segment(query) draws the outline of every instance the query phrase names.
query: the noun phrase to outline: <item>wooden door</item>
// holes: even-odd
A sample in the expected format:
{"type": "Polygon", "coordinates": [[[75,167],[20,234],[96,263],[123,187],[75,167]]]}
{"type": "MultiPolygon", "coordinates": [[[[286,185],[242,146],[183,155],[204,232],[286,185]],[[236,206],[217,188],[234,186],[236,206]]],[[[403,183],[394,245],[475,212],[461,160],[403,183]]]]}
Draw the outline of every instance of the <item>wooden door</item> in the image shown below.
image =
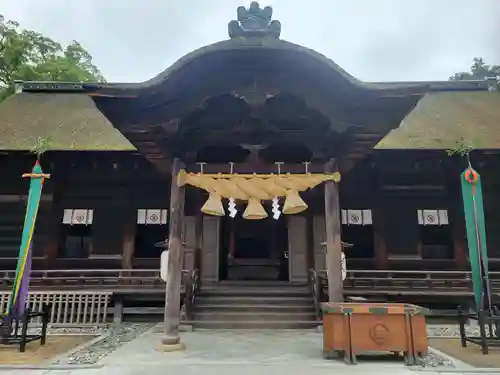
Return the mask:
{"type": "Polygon", "coordinates": [[[220,221],[219,217],[211,216],[205,216],[203,219],[203,236],[201,260],[201,283],[214,283],[219,281],[219,258],[220,236],[220,221]]]}
{"type": "Polygon", "coordinates": [[[307,218],[303,216],[293,215],[288,215],[288,238],[289,260],[289,278],[291,283],[306,283],[308,278],[307,245],[307,218]]]}

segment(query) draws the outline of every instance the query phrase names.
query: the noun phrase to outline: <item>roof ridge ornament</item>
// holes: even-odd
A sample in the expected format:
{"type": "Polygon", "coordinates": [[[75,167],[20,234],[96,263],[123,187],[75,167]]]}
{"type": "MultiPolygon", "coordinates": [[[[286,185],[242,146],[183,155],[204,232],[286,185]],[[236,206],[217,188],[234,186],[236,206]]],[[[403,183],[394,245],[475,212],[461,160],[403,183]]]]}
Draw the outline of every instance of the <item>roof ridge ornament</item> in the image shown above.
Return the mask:
{"type": "Polygon", "coordinates": [[[277,39],[279,39],[281,31],[281,23],[277,20],[272,20],[272,15],[273,11],[272,7],[268,6],[261,8],[258,2],[252,1],[248,10],[243,6],[237,7],[237,20],[233,20],[229,22],[228,27],[229,37],[232,39],[240,37],[267,37],[277,39]]]}

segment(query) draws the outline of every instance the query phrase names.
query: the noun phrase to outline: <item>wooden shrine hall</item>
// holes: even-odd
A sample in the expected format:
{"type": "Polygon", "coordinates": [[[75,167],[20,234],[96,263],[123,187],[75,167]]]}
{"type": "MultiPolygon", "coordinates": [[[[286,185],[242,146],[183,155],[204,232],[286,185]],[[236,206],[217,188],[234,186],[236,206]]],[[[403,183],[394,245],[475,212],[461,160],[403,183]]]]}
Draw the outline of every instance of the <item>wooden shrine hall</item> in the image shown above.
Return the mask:
{"type": "Polygon", "coordinates": [[[492,279],[500,267],[500,220],[496,214],[500,201],[496,193],[500,179],[499,145],[500,99],[495,80],[469,81],[367,83],[359,81],[322,54],[281,39],[281,24],[272,18],[272,9],[253,2],[249,8],[238,7],[237,20],[229,22],[229,39],[192,51],[150,81],[135,84],[119,83],[19,82],[16,93],[0,104],[0,161],[3,173],[0,195],[0,270],[14,270],[28,186],[19,178],[35,160],[29,151],[39,139],[49,140],[50,148],[40,161],[51,177],[44,188],[34,242],[33,279],[34,287],[90,290],[100,284],[113,291],[126,289],[130,296],[153,293],[162,301],[166,285],[158,278],[162,248],[154,245],[169,238],[169,281],[173,300],[167,303],[170,316],[178,316],[182,290],[189,320],[211,322],[213,327],[223,326],[213,314],[226,314],[223,301],[254,298],[303,297],[304,310],[297,310],[297,325],[315,322],[311,291],[321,275],[330,300],[342,300],[345,294],[397,298],[453,295],[458,297],[470,294],[467,251],[459,176],[465,165],[463,158],[448,155],[447,151],[470,141],[473,166],[482,172],[492,279]],[[347,278],[343,282],[340,262],[342,250],[347,258],[347,278]],[[391,283],[392,278],[404,280],[403,284],[391,283]],[[352,245],[344,250],[341,241],[352,245]],[[59,278],[66,282],[49,284],[59,278]]]}

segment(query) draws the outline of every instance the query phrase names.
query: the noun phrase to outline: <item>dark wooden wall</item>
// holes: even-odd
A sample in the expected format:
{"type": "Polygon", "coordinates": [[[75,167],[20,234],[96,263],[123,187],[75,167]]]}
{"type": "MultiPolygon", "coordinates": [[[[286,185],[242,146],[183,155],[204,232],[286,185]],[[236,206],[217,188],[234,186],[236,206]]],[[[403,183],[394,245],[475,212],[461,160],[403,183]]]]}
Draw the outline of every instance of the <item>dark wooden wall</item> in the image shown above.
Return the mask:
{"type": "MultiPolygon", "coordinates": [[[[41,203],[34,241],[34,254],[36,258],[34,267],[79,268],[116,268],[122,266],[122,254],[128,232],[135,230],[137,208],[168,208],[170,178],[160,175],[143,157],[127,153],[115,153],[69,152],[47,154],[42,157],[42,166],[45,172],[51,173],[51,179],[46,182],[43,192],[45,200],[41,203]],[[70,259],[59,257],[60,231],[64,209],[79,209],[94,209],[94,216],[92,226],[92,250],[87,259],[70,259]]],[[[22,225],[25,209],[25,200],[11,203],[12,195],[27,194],[29,182],[21,179],[21,174],[30,170],[35,160],[33,156],[20,153],[15,153],[0,158],[5,180],[0,186],[0,194],[9,196],[8,202],[0,200],[0,250],[1,258],[13,258],[17,256],[22,225]]],[[[2,268],[15,268],[15,260],[2,259],[2,268]]]]}
{"type": "MultiPolygon", "coordinates": [[[[141,156],[126,152],[68,152],[47,154],[42,159],[42,167],[53,177],[45,183],[34,240],[34,267],[93,268],[142,267],[131,259],[130,246],[132,251],[137,208],[168,208],[170,177],[161,175],[141,156]],[[64,208],[83,208],[94,209],[94,221],[92,225],[92,251],[87,259],[63,259],[57,256],[64,208]]],[[[350,259],[350,268],[413,269],[454,269],[467,267],[467,252],[459,175],[466,165],[459,157],[448,157],[444,151],[376,151],[372,156],[360,162],[343,177],[340,187],[340,202],[343,209],[371,209],[373,218],[374,256],[368,259],[350,259]],[[452,259],[417,259],[421,254],[420,229],[417,220],[416,209],[448,209],[454,253],[452,259]]],[[[0,165],[3,172],[0,187],[0,269],[11,269],[15,267],[29,182],[20,178],[21,174],[30,170],[34,162],[34,156],[24,153],[0,154],[0,165]]],[[[473,166],[482,174],[487,228],[488,248],[493,270],[500,261],[500,201],[497,193],[500,187],[500,154],[472,153],[473,166]]],[[[323,238],[321,231],[324,212],[323,188],[319,187],[303,196],[310,206],[307,215],[308,247],[315,249],[306,256],[309,263],[321,256],[320,242],[323,238]]],[[[197,214],[196,193],[188,188],[186,200],[186,216],[197,214]]]]}

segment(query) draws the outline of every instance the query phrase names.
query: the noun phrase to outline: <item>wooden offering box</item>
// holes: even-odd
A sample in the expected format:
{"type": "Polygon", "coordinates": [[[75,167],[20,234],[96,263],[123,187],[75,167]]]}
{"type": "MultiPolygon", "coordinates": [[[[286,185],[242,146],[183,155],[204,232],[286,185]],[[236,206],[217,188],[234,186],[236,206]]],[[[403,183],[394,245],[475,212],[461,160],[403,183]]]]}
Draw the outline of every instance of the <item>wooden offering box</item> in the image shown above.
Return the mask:
{"type": "Polygon", "coordinates": [[[415,305],[391,303],[336,303],[328,302],[322,304],[323,318],[323,354],[325,358],[331,358],[337,355],[341,355],[348,364],[356,364],[356,355],[361,353],[382,352],[404,353],[406,365],[416,365],[416,359],[425,356],[428,351],[428,346],[425,316],[428,310],[415,305]]]}

